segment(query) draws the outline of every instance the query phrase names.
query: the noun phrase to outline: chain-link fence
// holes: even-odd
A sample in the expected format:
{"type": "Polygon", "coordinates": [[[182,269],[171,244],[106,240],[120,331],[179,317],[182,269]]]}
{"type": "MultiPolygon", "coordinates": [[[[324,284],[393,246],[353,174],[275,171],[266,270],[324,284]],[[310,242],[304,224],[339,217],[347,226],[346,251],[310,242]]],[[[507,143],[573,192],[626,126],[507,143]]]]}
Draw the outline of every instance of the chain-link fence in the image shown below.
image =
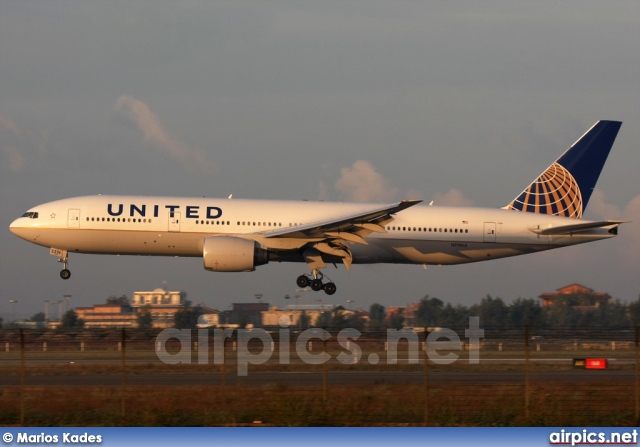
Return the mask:
{"type": "Polygon", "coordinates": [[[241,425],[313,426],[378,425],[489,425],[618,426],[638,424],[640,387],[638,328],[605,332],[597,329],[574,331],[559,329],[539,331],[526,327],[520,330],[471,332],[469,328],[458,330],[427,328],[365,332],[350,330],[313,329],[300,332],[283,328],[267,331],[262,329],[136,330],[84,330],[80,331],[0,330],[0,425],[124,425],[128,426],[241,425]]]}

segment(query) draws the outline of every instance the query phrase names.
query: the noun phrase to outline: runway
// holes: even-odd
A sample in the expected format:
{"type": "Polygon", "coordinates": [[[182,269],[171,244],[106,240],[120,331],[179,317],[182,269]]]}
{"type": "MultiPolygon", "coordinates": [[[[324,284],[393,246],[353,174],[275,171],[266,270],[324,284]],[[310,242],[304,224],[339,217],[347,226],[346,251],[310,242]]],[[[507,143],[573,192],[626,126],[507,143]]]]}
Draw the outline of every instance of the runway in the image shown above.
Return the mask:
{"type": "MultiPolygon", "coordinates": [[[[288,372],[284,371],[270,372],[250,372],[245,376],[238,376],[231,372],[224,375],[220,373],[173,373],[127,374],[124,379],[127,386],[177,386],[200,385],[262,385],[320,386],[323,382],[323,372],[288,372]]],[[[362,371],[328,371],[327,376],[328,385],[407,384],[418,384],[424,382],[424,372],[362,371]]],[[[428,383],[464,383],[468,384],[521,383],[526,379],[523,371],[506,371],[500,372],[480,371],[474,372],[448,371],[433,371],[428,374],[428,383]]],[[[585,381],[601,381],[612,380],[617,382],[634,380],[636,374],[631,370],[601,370],[593,371],[576,369],[568,371],[529,372],[530,381],[560,381],[564,382],[585,381]]],[[[25,376],[25,386],[121,386],[123,376],[114,372],[114,374],[50,375],[25,376]]],[[[2,375],[0,379],[0,387],[20,386],[20,378],[16,376],[2,375]]]]}

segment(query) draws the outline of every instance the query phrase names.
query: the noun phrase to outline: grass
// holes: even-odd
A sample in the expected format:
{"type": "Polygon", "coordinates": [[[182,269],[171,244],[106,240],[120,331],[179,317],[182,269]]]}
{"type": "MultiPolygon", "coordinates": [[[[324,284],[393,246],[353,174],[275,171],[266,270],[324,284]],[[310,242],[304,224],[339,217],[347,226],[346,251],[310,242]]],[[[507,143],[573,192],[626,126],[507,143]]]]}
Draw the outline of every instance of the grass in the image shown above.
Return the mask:
{"type": "MultiPolygon", "coordinates": [[[[566,383],[545,382],[531,384],[530,418],[525,417],[523,384],[475,384],[433,385],[429,390],[426,406],[424,386],[386,384],[331,387],[324,402],[322,387],[278,385],[250,386],[154,386],[117,388],[111,387],[27,387],[24,398],[25,424],[31,426],[224,426],[247,425],[296,426],[510,426],[531,425],[554,426],[634,426],[632,399],[628,392],[628,384],[575,382],[568,391],[566,383]],[[124,414],[122,403],[124,394],[124,414]]],[[[0,425],[19,425],[20,391],[18,387],[0,390],[0,425]]]]}

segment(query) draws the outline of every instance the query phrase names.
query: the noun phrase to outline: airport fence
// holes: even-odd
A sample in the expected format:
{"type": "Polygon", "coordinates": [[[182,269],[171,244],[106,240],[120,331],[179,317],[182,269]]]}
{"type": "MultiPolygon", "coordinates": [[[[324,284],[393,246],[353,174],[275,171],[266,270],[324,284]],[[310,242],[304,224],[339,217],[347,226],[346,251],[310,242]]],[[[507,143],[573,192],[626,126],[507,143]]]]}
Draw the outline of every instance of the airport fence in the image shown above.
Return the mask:
{"type": "Polygon", "coordinates": [[[640,424],[640,362],[639,329],[535,330],[525,327],[518,330],[474,332],[470,329],[414,328],[369,332],[350,329],[276,330],[250,329],[147,330],[129,329],[64,331],[13,329],[0,331],[0,425],[137,425],[148,426],[215,425],[337,426],[408,425],[484,425],[623,426],[640,424]]]}

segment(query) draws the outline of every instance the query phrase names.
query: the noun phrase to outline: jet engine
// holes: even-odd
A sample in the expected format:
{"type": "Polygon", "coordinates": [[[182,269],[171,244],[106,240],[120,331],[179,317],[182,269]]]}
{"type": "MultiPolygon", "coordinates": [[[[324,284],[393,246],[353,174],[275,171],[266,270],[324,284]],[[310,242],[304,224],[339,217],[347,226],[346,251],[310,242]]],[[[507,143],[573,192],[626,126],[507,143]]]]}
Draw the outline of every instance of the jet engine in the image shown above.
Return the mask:
{"type": "Polygon", "coordinates": [[[263,265],[268,263],[268,251],[261,248],[259,244],[252,240],[231,236],[213,236],[205,238],[203,246],[203,255],[204,267],[206,270],[219,272],[242,272],[253,271],[257,265],[263,265]]]}

